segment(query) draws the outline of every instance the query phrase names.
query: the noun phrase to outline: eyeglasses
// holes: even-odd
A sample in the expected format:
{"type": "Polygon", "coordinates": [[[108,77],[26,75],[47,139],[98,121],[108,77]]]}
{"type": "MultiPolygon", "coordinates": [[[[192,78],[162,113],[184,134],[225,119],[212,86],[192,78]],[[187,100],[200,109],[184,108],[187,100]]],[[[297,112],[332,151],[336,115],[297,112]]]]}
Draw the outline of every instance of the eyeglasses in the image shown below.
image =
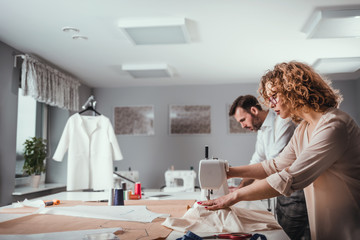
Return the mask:
{"type": "Polygon", "coordinates": [[[269,98],[269,102],[274,105],[275,105],[279,102],[275,99],[277,98],[277,93],[276,93],[269,98]]]}

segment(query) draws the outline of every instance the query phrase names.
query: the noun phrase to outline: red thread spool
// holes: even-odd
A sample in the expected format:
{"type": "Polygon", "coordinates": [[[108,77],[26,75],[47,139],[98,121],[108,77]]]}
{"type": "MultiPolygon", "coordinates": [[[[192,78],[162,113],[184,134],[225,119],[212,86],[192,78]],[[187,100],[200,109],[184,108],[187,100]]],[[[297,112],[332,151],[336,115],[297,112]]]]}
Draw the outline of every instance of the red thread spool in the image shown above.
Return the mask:
{"type": "Polygon", "coordinates": [[[140,182],[136,182],[135,185],[135,195],[139,195],[141,199],[141,183],[140,182]]]}

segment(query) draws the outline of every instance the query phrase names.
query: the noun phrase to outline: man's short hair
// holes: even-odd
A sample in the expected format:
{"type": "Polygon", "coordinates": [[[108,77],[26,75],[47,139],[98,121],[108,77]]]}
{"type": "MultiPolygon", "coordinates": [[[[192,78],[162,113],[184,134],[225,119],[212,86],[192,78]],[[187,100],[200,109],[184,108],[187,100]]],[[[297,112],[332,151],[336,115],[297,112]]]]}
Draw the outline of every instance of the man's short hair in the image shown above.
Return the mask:
{"type": "Polygon", "coordinates": [[[246,111],[250,113],[250,111],[251,107],[255,107],[259,110],[262,111],[262,108],[257,99],[257,98],[251,95],[246,95],[244,96],[240,96],[235,100],[230,108],[229,112],[229,116],[233,116],[235,113],[237,108],[240,107],[246,111]]]}

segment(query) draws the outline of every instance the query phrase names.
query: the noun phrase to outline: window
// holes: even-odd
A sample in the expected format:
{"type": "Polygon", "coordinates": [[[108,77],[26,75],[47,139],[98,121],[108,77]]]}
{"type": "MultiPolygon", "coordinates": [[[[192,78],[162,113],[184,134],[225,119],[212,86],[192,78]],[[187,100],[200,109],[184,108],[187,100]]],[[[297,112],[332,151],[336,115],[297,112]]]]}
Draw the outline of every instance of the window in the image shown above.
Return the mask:
{"type": "Polygon", "coordinates": [[[16,149],[16,168],[15,177],[18,178],[24,177],[22,168],[24,163],[23,153],[24,147],[23,143],[24,143],[26,139],[36,136],[46,139],[47,130],[47,105],[43,103],[40,103],[30,96],[23,96],[21,87],[19,88],[18,95],[18,113],[17,126],[16,149]]]}

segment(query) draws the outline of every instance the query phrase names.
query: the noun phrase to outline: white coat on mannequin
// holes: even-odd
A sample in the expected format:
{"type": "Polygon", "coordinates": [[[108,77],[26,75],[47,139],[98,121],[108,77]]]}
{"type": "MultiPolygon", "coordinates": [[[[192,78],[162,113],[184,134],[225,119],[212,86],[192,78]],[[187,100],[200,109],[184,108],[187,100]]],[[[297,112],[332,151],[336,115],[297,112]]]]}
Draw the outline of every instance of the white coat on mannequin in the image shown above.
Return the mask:
{"type": "Polygon", "coordinates": [[[56,161],[62,161],[67,149],[68,151],[67,182],[67,190],[78,190],[83,189],[104,190],[113,187],[113,160],[122,160],[123,157],[116,138],[113,128],[109,119],[103,115],[97,116],[82,116],[78,113],[71,116],[68,120],[54,155],[53,158],[56,161]]]}

